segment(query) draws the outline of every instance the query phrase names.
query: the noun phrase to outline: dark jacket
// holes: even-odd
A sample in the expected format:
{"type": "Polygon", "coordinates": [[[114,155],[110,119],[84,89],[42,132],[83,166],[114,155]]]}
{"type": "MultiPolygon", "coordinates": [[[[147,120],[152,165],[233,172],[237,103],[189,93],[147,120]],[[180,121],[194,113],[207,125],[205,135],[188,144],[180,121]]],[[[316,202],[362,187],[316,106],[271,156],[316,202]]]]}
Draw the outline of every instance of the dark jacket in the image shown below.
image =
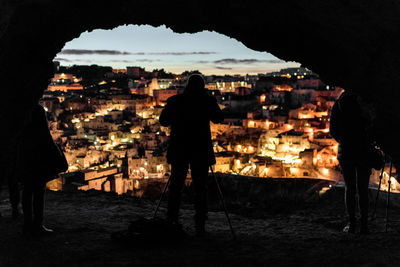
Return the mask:
{"type": "Polygon", "coordinates": [[[208,95],[204,92],[199,94],[187,93],[173,96],[168,99],[167,103],[160,116],[160,121],[161,125],[171,127],[170,141],[167,154],[167,159],[168,163],[180,162],[193,163],[191,162],[202,163],[209,165],[215,164],[215,159],[211,137],[210,128],[210,121],[217,123],[223,121],[223,115],[217,103],[215,98],[208,95]]]}
{"type": "Polygon", "coordinates": [[[343,163],[354,163],[365,164],[368,160],[369,153],[372,146],[367,137],[367,119],[363,114],[358,101],[357,100],[357,96],[349,92],[345,91],[335,103],[331,111],[330,124],[330,132],[332,137],[339,143],[338,154],[338,159],[343,163]]]}
{"type": "Polygon", "coordinates": [[[48,124],[45,112],[42,106],[36,104],[31,112],[29,121],[23,131],[18,143],[17,162],[16,173],[18,178],[24,182],[47,182],[60,172],[56,167],[60,163],[55,161],[60,160],[60,151],[54,142],[48,128],[48,124]]]}

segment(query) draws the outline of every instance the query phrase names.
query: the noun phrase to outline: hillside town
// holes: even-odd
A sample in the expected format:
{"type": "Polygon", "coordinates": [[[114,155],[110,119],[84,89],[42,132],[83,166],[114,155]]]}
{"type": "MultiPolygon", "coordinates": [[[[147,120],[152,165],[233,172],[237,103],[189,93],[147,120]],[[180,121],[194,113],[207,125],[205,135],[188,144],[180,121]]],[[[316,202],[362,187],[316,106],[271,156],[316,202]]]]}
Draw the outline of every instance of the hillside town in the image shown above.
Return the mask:
{"type": "MultiPolygon", "coordinates": [[[[166,153],[169,135],[169,129],[160,125],[159,116],[169,97],[183,92],[187,77],[196,71],[189,71],[179,74],[167,73],[163,69],[148,71],[140,67],[128,67],[124,69],[115,69],[94,65],[65,67],[55,62],[56,73],[52,79],[40,102],[47,112],[50,130],[54,140],[62,147],[69,164],[69,170],[47,185],[50,189],[59,190],[70,187],[82,190],[92,189],[115,192],[119,194],[135,194],[147,179],[166,179],[170,173],[170,167],[166,160],[166,153]]],[[[318,178],[336,181],[340,175],[337,158],[338,143],[329,135],[329,116],[331,107],[344,89],[325,84],[318,75],[305,68],[288,68],[277,72],[254,75],[213,76],[204,76],[208,93],[216,98],[225,118],[221,124],[210,124],[216,157],[215,172],[255,177],[276,178],[318,178]]]]}

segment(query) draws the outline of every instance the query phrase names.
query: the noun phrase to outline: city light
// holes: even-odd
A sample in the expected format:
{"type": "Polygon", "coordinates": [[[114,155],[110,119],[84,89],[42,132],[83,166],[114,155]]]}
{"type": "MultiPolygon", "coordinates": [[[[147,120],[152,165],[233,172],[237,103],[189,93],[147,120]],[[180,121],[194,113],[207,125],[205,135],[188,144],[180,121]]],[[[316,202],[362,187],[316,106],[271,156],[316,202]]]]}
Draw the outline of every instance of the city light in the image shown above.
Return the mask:
{"type": "MultiPolygon", "coordinates": [[[[65,144],[65,153],[69,163],[69,172],[73,174],[84,170],[88,183],[79,187],[83,190],[93,189],[100,190],[97,180],[103,177],[114,177],[116,185],[106,190],[116,190],[121,194],[141,189],[140,179],[161,179],[172,170],[166,158],[171,128],[161,126],[159,120],[168,98],[178,94],[180,90],[169,87],[182,88],[183,77],[160,78],[152,77],[152,73],[140,67],[128,67],[130,69],[108,72],[109,78],[102,75],[90,82],[79,79],[68,73],[60,74],[46,93],[49,98],[41,100],[46,111],[56,115],[68,110],[69,121],[64,121],[54,127],[52,134],[65,144]],[[59,91],[53,91],[59,86],[65,86],[68,82],[72,84],[83,82],[89,83],[86,89],[79,92],[64,87],[59,91]],[[117,87],[117,76],[120,84],[126,74],[126,90],[117,87]],[[104,89],[96,95],[88,93],[91,88],[98,88],[99,84],[104,89]],[[59,96],[61,105],[54,108],[52,101],[59,96]],[[135,79],[133,73],[140,77],[135,79]]],[[[336,158],[338,147],[336,142],[328,136],[329,130],[327,126],[329,108],[328,101],[339,96],[342,89],[333,89],[326,92],[315,91],[310,99],[302,95],[298,96],[296,107],[282,107],[289,91],[294,96],[304,91],[292,89],[301,86],[293,83],[271,84],[269,90],[255,92],[258,78],[249,79],[240,76],[219,78],[208,76],[206,85],[211,95],[215,97],[219,107],[228,115],[225,122],[210,124],[213,148],[216,158],[215,171],[229,174],[256,177],[285,178],[303,177],[321,179],[331,179],[338,162],[336,158]]],[[[297,76],[293,70],[285,70],[270,77],[298,77],[302,71],[296,70],[297,76]]],[[[195,139],[192,147],[196,147],[195,139]]]]}

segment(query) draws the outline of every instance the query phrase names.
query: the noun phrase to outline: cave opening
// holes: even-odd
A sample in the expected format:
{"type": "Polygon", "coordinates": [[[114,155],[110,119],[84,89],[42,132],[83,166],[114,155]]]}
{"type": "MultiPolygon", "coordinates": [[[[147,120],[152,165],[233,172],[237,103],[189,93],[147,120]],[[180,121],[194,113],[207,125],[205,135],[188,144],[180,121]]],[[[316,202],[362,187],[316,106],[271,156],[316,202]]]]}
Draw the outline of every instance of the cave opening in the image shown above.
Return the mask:
{"type": "MultiPolygon", "coordinates": [[[[296,68],[300,70],[300,64],[293,62],[285,62],[267,53],[253,51],[234,39],[214,32],[205,31],[192,34],[178,34],[165,27],[158,27],[130,25],[111,30],[96,30],[90,33],[82,33],[80,37],[67,43],[54,60],[57,64],[56,73],[45,93],[45,98],[41,100],[48,110],[54,112],[55,108],[52,101],[56,98],[65,104],[69,101],[67,91],[81,100],[88,98],[93,103],[96,97],[109,93],[116,94],[153,95],[153,90],[149,91],[148,87],[155,86],[159,89],[170,89],[176,84],[176,88],[184,86],[184,77],[194,69],[199,70],[206,77],[208,89],[225,93],[234,93],[236,87],[245,86],[252,87],[250,80],[263,73],[279,72],[283,68],[296,68]],[[222,79],[231,79],[233,82],[226,82],[227,86],[222,87],[222,79]],[[97,71],[100,73],[100,77],[88,77],[97,71]],[[112,65],[108,72],[104,69],[103,65],[112,65]],[[152,84],[145,84],[144,79],[152,79],[152,84]],[[79,65],[91,65],[82,70],[79,65]],[[120,80],[124,78],[128,78],[122,86],[120,80]],[[138,39],[139,45],[132,44],[138,39]],[[149,68],[154,71],[145,71],[149,68]],[[147,63],[146,67],[140,67],[147,63]],[[64,66],[59,65],[60,61],[64,66]]],[[[93,137],[93,129],[85,131],[80,123],[94,118],[80,117],[76,114],[84,108],[74,105],[67,106],[63,109],[69,114],[61,117],[70,117],[79,136],[83,138],[93,137]]],[[[106,116],[116,110],[121,110],[126,107],[117,103],[117,106],[94,109],[96,116],[106,116]]],[[[68,157],[72,171],[87,167],[81,156],[68,157]]],[[[129,170],[130,174],[142,175],[148,178],[147,171],[143,174],[142,168],[129,170]]],[[[148,111],[135,111],[137,116],[149,118],[148,111]]],[[[166,100],[165,96],[160,102],[155,104],[163,106],[166,100]]],[[[168,170],[167,166],[159,166],[158,164],[156,169],[168,170]]],[[[112,135],[113,143],[122,139],[112,135]]],[[[95,146],[104,141],[96,137],[95,146]]],[[[249,151],[257,147],[256,143],[249,147],[249,151]]],[[[302,77],[307,73],[297,73],[293,74],[302,77]]],[[[137,130],[129,129],[132,133],[139,134],[137,130]]],[[[121,166],[121,162],[112,165],[121,166]]],[[[129,140],[132,144],[136,140],[129,140]]],[[[244,164],[243,169],[248,170],[244,164]]],[[[95,160],[97,164],[101,161],[95,160]]],[[[129,137],[123,140],[128,141],[129,137]]]]}
{"type": "MultiPolygon", "coordinates": [[[[72,1],[62,6],[60,1],[36,0],[3,0],[0,5],[0,74],[2,97],[0,108],[0,122],[2,126],[0,137],[0,164],[3,178],[13,164],[17,138],[32,107],[31,92],[45,90],[54,73],[53,60],[67,42],[76,38],[83,32],[98,29],[112,29],[121,25],[165,25],[179,33],[193,33],[205,30],[219,32],[243,42],[246,46],[258,51],[268,51],[284,60],[300,62],[317,73],[329,84],[334,84],[365,97],[380,110],[376,125],[379,145],[398,162],[400,147],[397,130],[400,117],[398,101],[400,97],[400,72],[399,3],[391,0],[349,1],[320,1],[316,0],[298,1],[196,1],[184,2],[177,0],[159,2],[118,0],[93,2],[88,0],[72,1]]],[[[258,211],[265,209],[272,212],[265,218],[236,214],[233,219],[245,241],[232,249],[231,243],[224,241],[206,242],[204,246],[182,246],[183,253],[152,247],[150,263],[175,262],[209,262],[222,265],[242,264],[259,265],[269,261],[278,264],[329,265],[346,262],[399,263],[396,257],[386,258],[388,252],[395,256],[396,245],[388,250],[386,244],[398,244],[396,230],[381,236],[383,223],[379,220],[373,231],[379,234],[378,243],[366,238],[361,250],[356,248],[351,240],[338,235],[345,223],[343,211],[343,190],[329,190],[325,185],[320,192],[325,197],[320,206],[300,203],[298,195],[294,195],[293,205],[280,201],[290,191],[275,183],[266,184],[266,179],[251,179],[237,180],[224,177],[223,181],[234,201],[248,206],[250,200],[258,211]]],[[[152,207],[141,201],[136,210],[130,198],[110,198],[104,194],[90,194],[93,199],[84,194],[59,193],[49,193],[49,217],[63,234],[33,249],[30,242],[16,242],[16,228],[6,219],[0,220],[5,254],[0,256],[0,261],[16,265],[57,263],[62,264],[87,262],[100,265],[106,263],[118,265],[135,262],[149,264],[149,252],[137,248],[133,255],[130,250],[110,249],[108,229],[114,229],[117,221],[121,221],[121,213],[150,214],[152,207]],[[32,249],[45,257],[30,258],[32,249]],[[112,218],[113,224],[107,224],[103,218],[112,218]],[[28,256],[21,255],[21,251],[29,251],[28,256]]],[[[215,232],[226,233],[224,217],[219,215],[212,227],[215,232]]],[[[286,183],[287,188],[310,188],[305,183],[286,183]]],[[[310,174],[294,168],[286,170],[306,177],[310,174]]],[[[185,223],[191,223],[192,212],[185,212],[185,223]]],[[[140,191],[142,184],[135,182],[130,188],[140,191]]],[[[249,119],[247,126],[257,126],[258,120],[249,119]]],[[[242,145],[233,147],[240,150],[256,148],[242,145]]],[[[98,187],[111,188],[111,183],[100,183],[98,187]]],[[[242,166],[250,162],[238,160],[233,163],[242,166]]],[[[390,217],[394,224],[398,216],[393,212],[390,217]]],[[[1,201],[1,209],[9,204],[1,201]]],[[[385,182],[392,178],[384,175],[385,182]]],[[[290,90],[287,86],[279,90],[290,90]]],[[[322,174],[330,171],[322,169],[322,174]]]]}

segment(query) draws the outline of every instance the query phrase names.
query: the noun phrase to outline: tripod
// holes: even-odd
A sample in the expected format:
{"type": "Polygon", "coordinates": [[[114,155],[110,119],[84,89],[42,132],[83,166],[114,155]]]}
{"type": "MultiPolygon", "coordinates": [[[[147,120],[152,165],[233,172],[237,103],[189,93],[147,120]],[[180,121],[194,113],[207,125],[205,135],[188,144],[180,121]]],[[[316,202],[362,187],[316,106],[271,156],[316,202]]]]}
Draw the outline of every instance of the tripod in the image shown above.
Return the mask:
{"type": "MultiPolygon", "coordinates": [[[[220,200],[222,203],[225,215],[227,219],[232,236],[232,239],[235,240],[236,238],[236,236],[233,228],[231,222],[226,206],[221,188],[219,183],[214,173],[212,166],[210,164],[210,169],[214,180],[216,184],[220,200]]],[[[173,175],[170,175],[166,184],[165,185],[162,193],[159,200],[153,215],[153,220],[156,216],[158,211],[162,200],[170,183],[171,183],[171,179],[173,179],[173,175]]]]}
{"type": "Polygon", "coordinates": [[[225,215],[227,219],[232,236],[232,239],[235,240],[236,240],[236,236],[230,220],[230,219],[225,203],[223,195],[218,181],[214,173],[212,166],[210,164],[210,170],[211,168],[212,175],[216,184],[219,194],[220,199],[222,203],[225,214],[225,215]]]}
{"type": "Polygon", "coordinates": [[[172,174],[171,174],[168,179],[166,184],[165,184],[164,188],[157,205],[153,215],[153,219],[155,219],[160,206],[162,200],[170,183],[172,178],[172,174]]]}
{"type": "Polygon", "coordinates": [[[384,172],[384,169],[387,161],[387,157],[389,158],[390,164],[388,182],[388,190],[386,202],[385,222],[385,232],[387,232],[388,231],[389,219],[390,196],[391,190],[391,181],[392,173],[393,161],[390,157],[385,155],[384,162],[384,164],[382,168],[379,180],[378,189],[375,200],[373,212],[371,216],[371,220],[375,219],[376,212],[379,195],[381,187],[382,180],[384,172]]]}

